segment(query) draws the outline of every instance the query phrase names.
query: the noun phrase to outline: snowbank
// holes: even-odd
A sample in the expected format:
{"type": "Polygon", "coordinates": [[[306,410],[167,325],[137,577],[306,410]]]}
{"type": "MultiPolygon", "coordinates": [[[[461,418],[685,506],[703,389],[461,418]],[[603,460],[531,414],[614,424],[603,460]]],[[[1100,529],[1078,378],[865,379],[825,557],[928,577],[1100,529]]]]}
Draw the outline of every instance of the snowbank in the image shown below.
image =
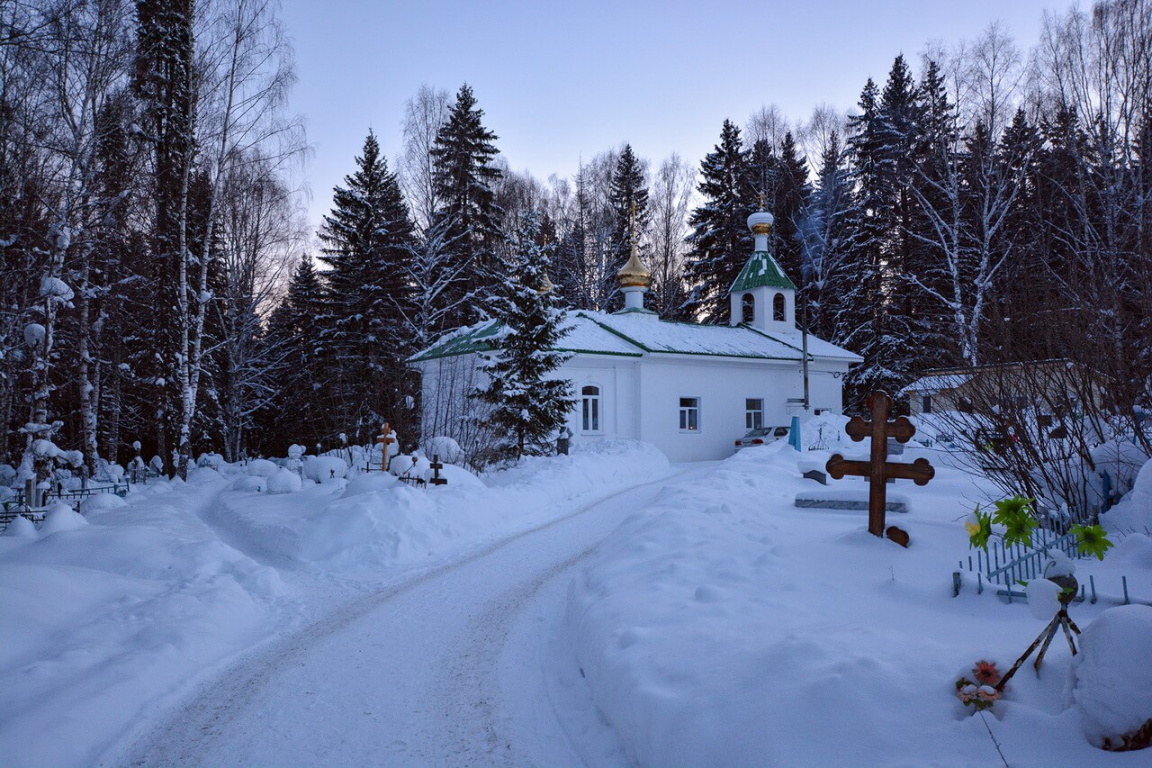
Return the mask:
{"type": "MultiPolygon", "coordinates": [[[[696,483],[667,486],[652,504],[625,521],[569,586],[562,647],[571,648],[580,683],[616,734],[630,764],[663,766],[742,765],[1001,765],[983,721],[961,706],[955,695],[956,670],[990,658],[1006,669],[1043,627],[1022,604],[1007,606],[988,593],[951,596],[950,574],[968,546],[961,519],[991,488],[950,467],[938,467],[935,480],[923,489],[901,480],[895,487],[908,497],[911,512],[893,518],[912,536],[910,549],[866,534],[866,517],[860,513],[793,509],[792,499],[800,489],[821,487],[800,478],[800,455],[784,443],[738,453],[696,483]]],[[[1017,674],[989,721],[1012,767],[1097,764],[1101,754],[1081,737],[1062,693],[1071,675],[1067,645],[1052,645],[1040,676],[1017,674]]],[[[1071,609],[1081,626],[1104,607],[1084,604],[1071,609]]],[[[565,678],[563,662],[554,661],[554,679],[565,678]]]]}
{"type": "Polygon", "coordinates": [[[1152,459],[1145,462],[1136,477],[1132,491],[1111,509],[1101,516],[1101,524],[1106,530],[1114,532],[1125,531],[1136,531],[1152,533],[1152,459]]]}
{"type": "Polygon", "coordinates": [[[21,517],[0,539],[0,711],[0,761],[8,766],[93,765],[101,751],[185,681],[264,637],[272,625],[272,605],[281,591],[279,575],[222,543],[196,514],[225,483],[213,470],[192,469],[188,484],[154,480],[124,501],[111,495],[88,499],[83,517],[64,504],[52,509],[39,531],[21,517]]]}
{"type": "Polygon", "coordinates": [[[1080,639],[1081,653],[1072,661],[1075,674],[1074,696],[1085,734],[1093,744],[1101,745],[1107,739],[1117,746],[1123,735],[1132,733],[1152,719],[1152,607],[1141,605],[1127,605],[1107,610],[1085,629],[1080,639]]]}
{"type": "MultiPolygon", "coordinates": [[[[352,481],[305,487],[302,493],[270,498],[234,486],[223,497],[213,520],[263,557],[282,566],[320,571],[363,572],[420,562],[508,535],[565,514],[572,499],[591,499],[639,482],[658,479],[670,471],[666,457],[649,444],[621,440],[585,444],[568,456],[526,458],[515,467],[480,480],[463,468],[447,466],[441,474],[449,479],[448,485],[413,488],[382,472],[357,475],[352,481]]],[[[417,466],[419,477],[428,469],[417,466]]]]}

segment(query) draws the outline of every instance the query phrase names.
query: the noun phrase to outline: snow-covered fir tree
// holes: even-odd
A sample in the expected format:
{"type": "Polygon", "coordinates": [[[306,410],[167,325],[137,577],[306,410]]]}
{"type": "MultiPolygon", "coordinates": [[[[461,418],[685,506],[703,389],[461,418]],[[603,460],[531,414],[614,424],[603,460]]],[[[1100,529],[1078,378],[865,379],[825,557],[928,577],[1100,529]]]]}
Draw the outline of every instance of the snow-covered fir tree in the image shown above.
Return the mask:
{"type": "Polygon", "coordinates": [[[406,278],[412,256],[413,226],[395,174],[390,171],[372,132],[365,139],[361,155],[356,158],[357,170],[345,178],[345,186],[335,189],[333,211],[325,217],[319,236],[324,245],[320,259],[332,268],[322,275],[326,285],[325,310],[320,319],[321,335],[330,353],[331,368],[324,387],[337,416],[344,426],[341,430],[366,442],[386,419],[404,434],[413,431],[405,401],[410,394],[412,373],[403,362],[409,351],[411,340],[405,318],[411,307],[413,287],[406,278]]]}
{"type": "Polygon", "coordinates": [[[693,212],[689,222],[694,231],[689,238],[691,250],[687,258],[685,278],[692,290],[686,302],[686,312],[704,322],[717,323],[726,321],[728,309],[727,291],[746,261],[751,243],[745,220],[756,202],[749,183],[748,158],[741,141],[740,129],[729,120],[724,120],[720,141],[702,162],[698,190],[706,201],[693,212]]]}
{"type": "Polygon", "coordinates": [[[518,458],[524,455],[539,455],[549,452],[557,431],[574,403],[570,381],[551,377],[553,372],[571,355],[553,350],[565,333],[562,311],[556,306],[553,287],[547,273],[551,247],[542,242],[540,216],[534,213],[525,216],[509,250],[510,254],[504,266],[504,278],[496,287],[493,306],[502,328],[483,369],[489,378],[489,384],[473,395],[494,408],[488,418],[500,437],[497,448],[501,458],[518,458]]]}
{"type": "MultiPolygon", "coordinates": [[[[470,86],[465,84],[459,89],[446,121],[441,128],[431,151],[434,169],[434,186],[439,205],[435,218],[437,224],[443,225],[446,242],[452,242],[453,259],[463,264],[467,284],[474,296],[482,296],[498,281],[497,262],[499,247],[503,238],[500,229],[501,212],[495,198],[494,188],[503,174],[494,163],[498,153],[494,143],[499,137],[483,125],[483,111],[479,108],[470,86]]],[[[458,312],[451,313],[449,325],[472,321],[483,314],[482,308],[461,302],[464,283],[457,283],[442,296],[444,304],[458,307],[458,312]]]]}

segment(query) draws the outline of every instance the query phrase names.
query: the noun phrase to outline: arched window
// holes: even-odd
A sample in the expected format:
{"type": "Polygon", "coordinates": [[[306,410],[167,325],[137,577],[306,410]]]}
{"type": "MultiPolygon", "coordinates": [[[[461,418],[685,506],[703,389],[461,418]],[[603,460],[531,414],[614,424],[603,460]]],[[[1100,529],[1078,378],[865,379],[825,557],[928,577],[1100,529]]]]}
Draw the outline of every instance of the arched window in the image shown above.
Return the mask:
{"type": "Polygon", "coordinates": [[[755,299],[752,293],[747,293],[743,295],[741,304],[742,310],[742,323],[753,323],[755,319],[755,299]]]}
{"type": "Polygon", "coordinates": [[[588,385],[581,388],[581,423],[583,432],[600,432],[600,405],[601,395],[599,386],[588,385]]]}
{"type": "Polygon", "coordinates": [[[783,293],[778,293],[774,295],[773,306],[773,321],[786,321],[786,305],[785,298],[783,293]]]}

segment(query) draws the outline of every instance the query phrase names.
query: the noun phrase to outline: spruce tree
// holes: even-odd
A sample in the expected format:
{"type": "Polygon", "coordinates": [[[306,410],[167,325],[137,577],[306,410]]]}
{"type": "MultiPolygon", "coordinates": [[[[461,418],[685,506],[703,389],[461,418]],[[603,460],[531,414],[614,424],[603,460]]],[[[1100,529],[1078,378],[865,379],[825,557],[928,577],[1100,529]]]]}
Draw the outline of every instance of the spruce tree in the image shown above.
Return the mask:
{"type": "Polygon", "coordinates": [[[720,323],[726,321],[728,308],[727,292],[748,258],[752,242],[746,220],[753,209],[755,197],[749,183],[748,156],[742,146],[739,128],[729,120],[724,120],[719,144],[702,161],[699,191],[705,199],[704,204],[693,211],[690,221],[693,232],[689,238],[691,249],[686,261],[685,279],[692,288],[685,305],[685,313],[707,323],[720,323]]]}
{"type": "MultiPolygon", "coordinates": [[[[471,88],[465,83],[458,92],[448,118],[438,134],[431,152],[434,168],[434,183],[440,206],[436,214],[437,223],[443,225],[447,240],[454,243],[454,259],[463,264],[474,294],[482,300],[487,291],[499,279],[497,255],[502,239],[500,228],[501,211],[496,201],[494,189],[503,172],[493,163],[499,153],[494,143],[499,137],[483,125],[483,110],[479,109],[471,88]]],[[[472,322],[484,314],[483,306],[469,308],[463,307],[449,319],[449,326],[472,322]]],[[[457,304],[460,297],[454,293],[444,298],[450,303],[457,304]]]]}
{"type": "Polygon", "coordinates": [[[332,376],[326,386],[336,413],[345,425],[341,430],[363,441],[369,439],[386,419],[400,431],[411,435],[415,428],[405,401],[414,389],[412,375],[403,362],[411,350],[404,315],[410,310],[412,287],[405,277],[413,246],[413,226],[395,174],[390,172],[374,135],[370,131],[357,162],[357,172],[345,178],[345,186],[334,189],[334,209],[324,219],[319,236],[324,245],[320,259],[331,268],[322,275],[326,284],[326,307],[320,322],[324,341],[332,357],[332,376]]]}
{"type": "Polygon", "coordinates": [[[856,189],[855,204],[846,214],[847,279],[843,282],[848,291],[842,295],[836,325],[845,331],[839,342],[864,358],[864,362],[850,371],[846,379],[845,401],[850,410],[863,407],[864,398],[874,389],[889,389],[901,384],[893,374],[891,366],[894,351],[894,339],[888,334],[884,287],[884,263],[890,228],[892,206],[887,184],[889,159],[880,124],[878,88],[870,78],[862,92],[859,104],[861,113],[850,117],[848,148],[852,162],[852,180],[856,189]]]}
{"type": "Polygon", "coordinates": [[[849,294],[853,278],[847,262],[848,251],[846,239],[848,216],[854,205],[848,166],[837,135],[833,134],[821,157],[815,188],[804,210],[801,233],[802,261],[800,288],[808,314],[806,319],[808,330],[821,338],[842,344],[849,329],[840,325],[840,297],[849,294]]]}
{"type": "Polygon", "coordinates": [[[769,199],[774,218],[771,247],[774,256],[786,274],[799,284],[802,280],[800,227],[802,213],[807,203],[811,190],[808,180],[807,161],[800,153],[791,132],[787,132],[781,143],[775,182],[769,199]]]}
{"type": "Polygon", "coordinates": [[[611,243],[612,263],[618,268],[628,261],[631,250],[632,226],[634,217],[636,230],[643,232],[649,219],[648,202],[649,194],[643,165],[635,155],[630,144],[626,144],[614,169],[611,181],[609,201],[615,219],[611,243]]]}
{"type": "Polygon", "coordinates": [[[566,331],[563,325],[564,314],[556,305],[547,274],[551,247],[542,243],[540,215],[531,213],[523,218],[504,267],[505,278],[497,285],[493,305],[502,329],[483,369],[489,378],[488,386],[473,395],[493,407],[488,418],[498,437],[497,450],[500,458],[519,458],[524,455],[541,455],[549,452],[557,430],[564,422],[574,403],[571,381],[553,377],[554,371],[572,355],[554,350],[566,331]]]}
{"type": "Polygon", "coordinates": [[[292,443],[300,443],[310,446],[340,428],[338,424],[329,424],[326,409],[318,407],[324,376],[323,344],[318,332],[317,319],[325,310],[325,300],[323,286],[310,258],[304,257],[293,274],[286,295],[273,312],[269,320],[265,343],[274,349],[279,359],[279,386],[274,401],[259,417],[264,449],[281,456],[292,443]]]}

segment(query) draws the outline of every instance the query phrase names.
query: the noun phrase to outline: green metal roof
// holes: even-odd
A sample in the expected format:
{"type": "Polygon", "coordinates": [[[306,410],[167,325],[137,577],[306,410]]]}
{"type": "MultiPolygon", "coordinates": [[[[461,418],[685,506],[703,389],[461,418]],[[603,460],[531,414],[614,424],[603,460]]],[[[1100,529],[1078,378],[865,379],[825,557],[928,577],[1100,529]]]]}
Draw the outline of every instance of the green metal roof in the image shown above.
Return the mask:
{"type": "Polygon", "coordinates": [[[757,287],[771,287],[796,290],[796,286],[792,282],[785,274],[768,251],[755,251],[751,256],[730,288],[730,293],[747,290],[757,287]]]}

